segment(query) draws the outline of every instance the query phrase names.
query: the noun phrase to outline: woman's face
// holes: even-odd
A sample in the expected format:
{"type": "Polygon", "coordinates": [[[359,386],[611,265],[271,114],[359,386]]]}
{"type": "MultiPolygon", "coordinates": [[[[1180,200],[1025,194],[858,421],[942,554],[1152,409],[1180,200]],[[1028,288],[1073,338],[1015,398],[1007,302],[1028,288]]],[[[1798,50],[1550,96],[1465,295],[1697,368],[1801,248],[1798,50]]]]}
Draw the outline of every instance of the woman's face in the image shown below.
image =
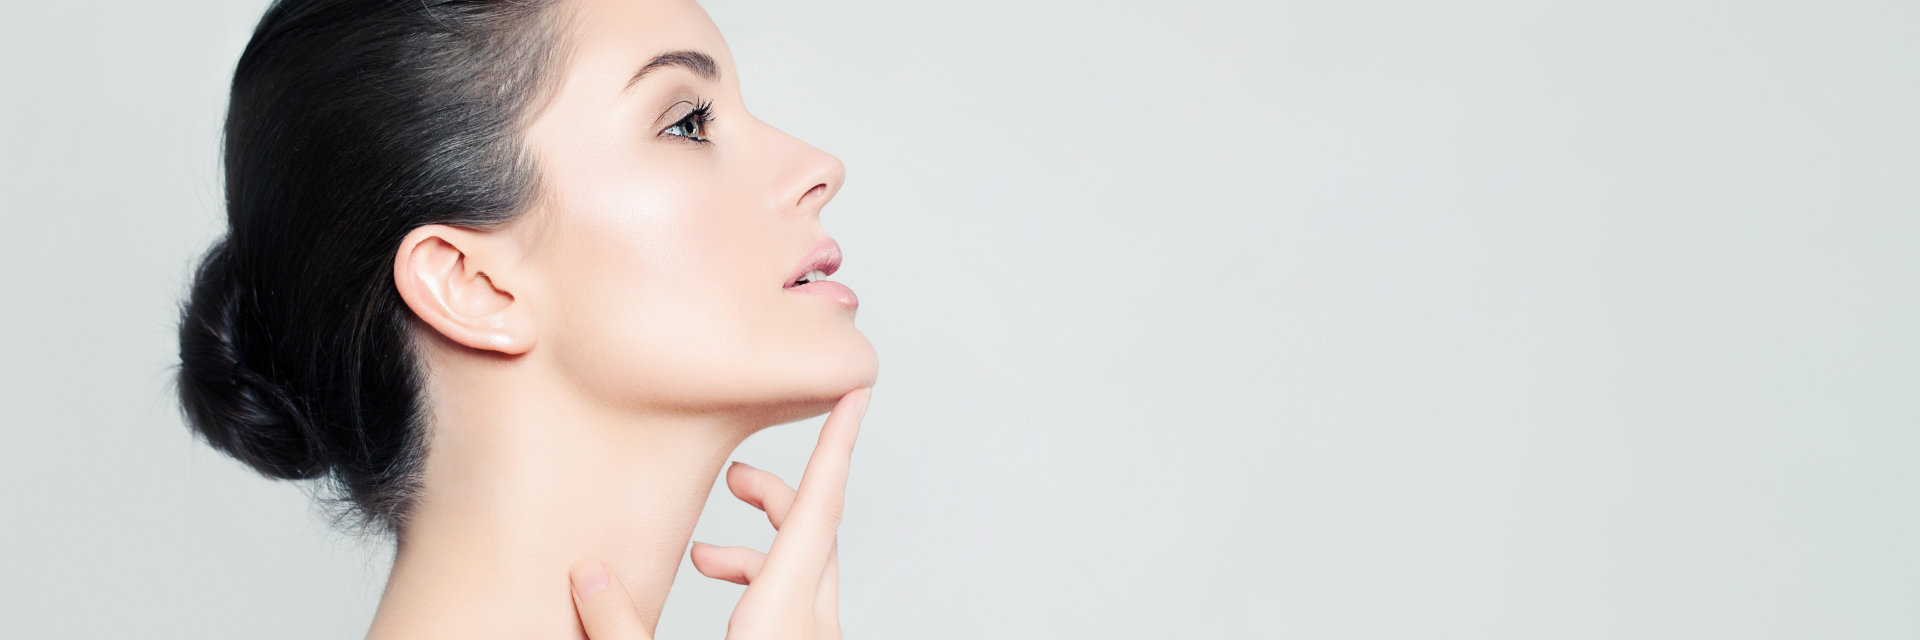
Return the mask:
{"type": "Polygon", "coordinates": [[[680,0],[579,0],[562,4],[568,48],[554,95],[530,124],[527,138],[541,171],[541,201],[518,232],[538,287],[532,307],[539,334],[538,350],[575,387],[609,405],[677,411],[751,410],[780,422],[817,414],[848,390],[873,384],[877,359],[869,341],[854,326],[856,300],[836,283],[789,286],[833,244],[820,223],[821,209],[840,189],[845,169],[838,160],[756,119],[745,110],[729,48],[705,12],[693,2],[680,0]]]}

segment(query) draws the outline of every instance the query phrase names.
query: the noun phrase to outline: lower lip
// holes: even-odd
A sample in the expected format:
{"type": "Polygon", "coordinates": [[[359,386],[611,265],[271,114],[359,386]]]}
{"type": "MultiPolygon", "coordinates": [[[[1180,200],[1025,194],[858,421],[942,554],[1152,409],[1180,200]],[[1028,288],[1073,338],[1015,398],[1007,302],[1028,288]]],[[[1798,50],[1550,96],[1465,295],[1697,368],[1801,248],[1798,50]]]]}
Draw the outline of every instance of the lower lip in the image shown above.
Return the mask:
{"type": "Polygon", "coordinates": [[[850,309],[858,309],[859,303],[856,294],[847,286],[838,282],[829,280],[821,280],[789,288],[788,290],[821,297],[838,303],[850,309]]]}

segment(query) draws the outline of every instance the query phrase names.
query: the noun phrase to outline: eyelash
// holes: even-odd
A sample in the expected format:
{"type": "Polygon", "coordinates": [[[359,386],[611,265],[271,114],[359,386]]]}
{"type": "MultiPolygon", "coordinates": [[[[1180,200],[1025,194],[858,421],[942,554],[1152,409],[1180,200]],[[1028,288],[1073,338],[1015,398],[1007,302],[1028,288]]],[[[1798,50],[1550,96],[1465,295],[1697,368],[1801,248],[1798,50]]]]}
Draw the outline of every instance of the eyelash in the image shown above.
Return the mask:
{"type": "Polygon", "coordinates": [[[696,103],[694,109],[662,131],[660,135],[665,135],[683,138],[691,142],[702,145],[711,144],[711,140],[697,135],[706,133],[707,129],[715,119],[712,113],[710,100],[696,103]],[[683,129],[688,133],[668,133],[676,129],[683,129]]]}

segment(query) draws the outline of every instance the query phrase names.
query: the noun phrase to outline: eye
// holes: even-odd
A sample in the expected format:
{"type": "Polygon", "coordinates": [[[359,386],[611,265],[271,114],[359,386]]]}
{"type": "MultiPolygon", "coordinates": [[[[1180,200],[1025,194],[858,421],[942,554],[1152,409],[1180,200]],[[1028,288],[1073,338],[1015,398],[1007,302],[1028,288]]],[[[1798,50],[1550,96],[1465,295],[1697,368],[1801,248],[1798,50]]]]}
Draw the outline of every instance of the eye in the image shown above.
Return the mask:
{"type": "Polygon", "coordinates": [[[714,118],[711,109],[711,102],[700,102],[693,109],[662,131],[661,135],[680,137],[696,143],[704,144],[711,142],[706,136],[707,130],[714,118]]]}

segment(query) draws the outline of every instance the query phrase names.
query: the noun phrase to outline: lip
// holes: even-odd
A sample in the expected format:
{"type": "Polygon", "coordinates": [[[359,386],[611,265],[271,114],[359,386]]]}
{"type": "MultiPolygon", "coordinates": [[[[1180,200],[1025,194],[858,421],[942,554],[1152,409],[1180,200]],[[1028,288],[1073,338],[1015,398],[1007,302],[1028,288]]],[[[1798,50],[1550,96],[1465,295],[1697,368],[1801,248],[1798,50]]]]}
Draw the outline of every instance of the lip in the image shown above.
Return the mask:
{"type": "Polygon", "coordinates": [[[842,260],[842,254],[839,246],[835,240],[829,237],[822,240],[813,247],[802,261],[788,276],[782,284],[783,288],[793,288],[789,286],[809,271],[818,269],[830,276],[838,270],[842,260]]]}
{"type": "Polygon", "coordinates": [[[842,262],[842,253],[836,241],[831,238],[824,238],[813,247],[799,265],[793,270],[782,284],[783,288],[791,291],[824,297],[852,309],[858,309],[858,299],[852,290],[844,284],[830,280],[820,280],[797,286],[789,286],[808,272],[817,269],[830,276],[837,272],[842,262]]]}
{"type": "Polygon", "coordinates": [[[857,295],[847,286],[839,282],[828,280],[822,280],[795,287],[789,288],[790,291],[822,297],[848,308],[855,311],[859,305],[857,295]]]}

